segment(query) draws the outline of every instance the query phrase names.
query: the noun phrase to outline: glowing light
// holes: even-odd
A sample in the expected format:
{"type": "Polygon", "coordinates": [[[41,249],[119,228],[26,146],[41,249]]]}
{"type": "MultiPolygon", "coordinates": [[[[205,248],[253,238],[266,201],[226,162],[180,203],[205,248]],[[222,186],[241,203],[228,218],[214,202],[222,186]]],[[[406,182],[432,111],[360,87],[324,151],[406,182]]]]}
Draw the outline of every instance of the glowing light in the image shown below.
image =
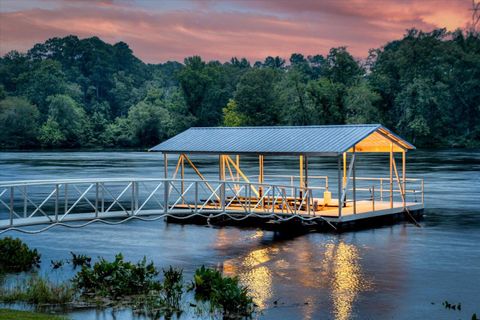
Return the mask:
{"type": "Polygon", "coordinates": [[[334,247],[330,248],[332,260],[332,294],[331,292],[335,317],[338,320],[350,319],[352,311],[353,304],[356,298],[361,291],[367,291],[370,287],[370,283],[366,280],[362,274],[359,259],[358,249],[354,245],[346,244],[342,242],[334,247]]]}
{"type": "Polygon", "coordinates": [[[266,307],[266,301],[271,298],[272,292],[272,275],[270,269],[263,264],[271,260],[270,254],[278,249],[268,248],[263,249],[259,249],[252,251],[239,261],[236,259],[229,259],[224,262],[223,267],[224,274],[229,276],[238,275],[241,281],[244,285],[248,286],[255,303],[261,308],[266,307]],[[239,267],[244,271],[238,272],[239,267]]]}

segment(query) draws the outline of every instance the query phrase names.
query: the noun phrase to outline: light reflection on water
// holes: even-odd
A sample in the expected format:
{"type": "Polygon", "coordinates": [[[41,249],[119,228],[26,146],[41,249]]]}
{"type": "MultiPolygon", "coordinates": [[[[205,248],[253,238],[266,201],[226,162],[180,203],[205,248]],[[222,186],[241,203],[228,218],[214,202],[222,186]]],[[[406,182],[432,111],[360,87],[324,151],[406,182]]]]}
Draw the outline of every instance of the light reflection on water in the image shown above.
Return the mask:
{"type": "MultiPolygon", "coordinates": [[[[480,235],[480,151],[442,150],[438,151],[417,151],[408,159],[409,177],[426,177],[427,215],[421,229],[403,223],[376,229],[351,232],[340,235],[318,233],[294,236],[249,228],[186,226],[166,224],[162,221],[150,222],[133,221],[119,226],[92,225],[80,230],[57,228],[35,236],[14,233],[42,253],[42,272],[49,273],[50,259],[67,259],[72,251],[110,258],[117,252],[123,252],[127,260],[139,260],[145,255],[161,268],[175,265],[184,269],[186,279],[190,279],[195,269],[202,265],[222,267],[225,274],[238,275],[243,283],[251,288],[255,301],[262,310],[261,319],[425,319],[470,318],[473,312],[479,313],[479,292],[476,279],[480,279],[479,249],[480,235]],[[445,300],[462,303],[462,312],[450,313],[440,305],[445,300]]],[[[159,154],[133,153],[0,153],[0,180],[103,177],[136,176],[161,177],[161,158],[159,154]]],[[[133,319],[131,311],[94,311],[80,310],[72,314],[73,319],[133,319]]],[[[295,173],[297,162],[291,159],[271,159],[265,157],[266,173],[295,173]]],[[[336,163],[313,159],[310,168],[313,174],[335,174],[336,163]]],[[[386,163],[381,159],[368,160],[360,158],[358,172],[368,176],[386,163]]],[[[215,159],[199,159],[199,166],[208,175],[216,176],[215,159]]],[[[256,159],[241,159],[247,173],[256,174],[256,159]]],[[[74,272],[67,267],[62,274],[49,274],[56,279],[69,278],[74,272]]]]}
{"type": "MultiPolygon", "coordinates": [[[[243,283],[249,287],[256,303],[261,309],[265,309],[270,301],[271,308],[272,287],[273,277],[278,281],[282,279],[286,282],[300,283],[305,288],[326,290],[331,292],[330,296],[334,318],[338,320],[350,319],[354,303],[359,294],[371,290],[372,282],[363,274],[359,251],[356,246],[340,241],[340,242],[314,246],[296,246],[287,250],[282,249],[275,246],[253,250],[239,257],[225,260],[223,264],[223,272],[227,275],[238,275],[243,283]],[[288,260],[300,266],[296,268],[288,260]]],[[[302,308],[302,319],[312,319],[315,313],[315,296],[305,296],[302,308]]],[[[258,231],[256,235],[261,235],[263,231],[258,231]]]]}

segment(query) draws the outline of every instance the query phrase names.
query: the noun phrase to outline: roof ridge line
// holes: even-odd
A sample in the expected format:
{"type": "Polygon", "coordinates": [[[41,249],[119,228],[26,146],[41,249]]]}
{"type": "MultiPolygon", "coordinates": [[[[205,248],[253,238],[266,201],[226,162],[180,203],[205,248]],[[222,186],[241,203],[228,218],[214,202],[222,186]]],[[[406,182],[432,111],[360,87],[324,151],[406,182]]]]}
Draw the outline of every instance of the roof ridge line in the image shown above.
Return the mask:
{"type": "Polygon", "coordinates": [[[326,128],[333,127],[331,128],[346,127],[381,127],[384,125],[378,124],[342,124],[340,125],[319,125],[297,126],[252,126],[230,127],[224,127],[220,126],[210,127],[191,127],[187,130],[194,129],[237,129],[235,130],[242,129],[297,129],[320,128],[326,128]]]}

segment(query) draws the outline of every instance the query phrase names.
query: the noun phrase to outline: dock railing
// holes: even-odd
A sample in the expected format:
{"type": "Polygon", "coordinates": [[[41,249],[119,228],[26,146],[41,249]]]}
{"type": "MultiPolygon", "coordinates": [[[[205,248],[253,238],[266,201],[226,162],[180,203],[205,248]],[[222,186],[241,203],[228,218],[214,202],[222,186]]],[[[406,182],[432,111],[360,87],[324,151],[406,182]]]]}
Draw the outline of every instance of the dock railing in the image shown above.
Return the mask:
{"type": "MultiPolygon", "coordinates": [[[[318,209],[323,197],[324,191],[328,189],[328,177],[318,177],[324,180],[324,185],[304,187],[288,184],[261,183],[234,181],[140,178],[43,180],[6,182],[0,182],[0,230],[15,226],[73,221],[155,215],[175,215],[184,217],[196,214],[206,216],[225,213],[234,213],[238,216],[254,215],[267,217],[286,216],[318,217],[322,212],[318,209]]],[[[390,188],[386,178],[357,178],[356,190],[357,202],[366,199],[372,202],[373,211],[377,202],[385,201],[386,197],[390,198],[390,188]]],[[[406,179],[406,202],[423,202],[423,181],[419,179],[406,179]]],[[[396,203],[401,196],[401,190],[397,187],[391,190],[396,203]]],[[[351,197],[347,195],[347,201],[351,201],[351,197]]]]}
{"type": "MultiPolygon", "coordinates": [[[[370,201],[372,205],[372,211],[377,210],[376,204],[388,202],[392,208],[414,203],[423,204],[424,202],[424,180],[416,178],[406,178],[404,184],[401,179],[400,184],[394,179],[390,188],[390,178],[362,177],[356,177],[355,198],[357,202],[364,201],[370,201]]],[[[351,182],[347,195],[346,203],[353,203],[353,188],[351,182]]]]}
{"type": "Polygon", "coordinates": [[[117,179],[77,179],[0,182],[0,229],[20,225],[51,223],[79,220],[128,217],[144,215],[175,214],[181,215],[196,214],[207,215],[224,212],[230,212],[260,215],[269,215],[282,213],[296,215],[309,215],[311,210],[312,190],[296,186],[253,183],[235,181],[161,179],[145,178],[119,178],[117,179]]]}

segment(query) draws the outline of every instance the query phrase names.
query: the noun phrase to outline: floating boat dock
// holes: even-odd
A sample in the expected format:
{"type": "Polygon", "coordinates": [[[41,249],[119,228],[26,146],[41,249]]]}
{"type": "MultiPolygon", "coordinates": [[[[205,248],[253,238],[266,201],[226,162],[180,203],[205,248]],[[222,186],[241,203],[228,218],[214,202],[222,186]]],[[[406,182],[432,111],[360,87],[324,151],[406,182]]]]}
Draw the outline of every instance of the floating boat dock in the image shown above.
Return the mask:
{"type": "Polygon", "coordinates": [[[164,218],[172,222],[192,223],[245,224],[262,227],[285,228],[300,226],[321,230],[343,230],[358,226],[367,226],[404,217],[414,218],[421,214],[424,206],[423,180],[407,178],[406,153],[415,147],[381,125],[340,125],[336,126],[210,128],[191,128],[154,147],[150,151],[162,152],[164,160],[163,178],[80,179],[0,182],[0,232],[35,225],[44,225],[43,231],[55,225],[80,226],[99,221],[112,224],[132,219],[149,220],[164,218]],[[368,177],[357,176],[356,160],[364,154],[388,154],[388,176],[368,177]],[[264,158],[289,155],[298,159],[298,174],[286,175],[264,175],[264,158]],[[190,156],[214,155],[218,157],[218,177],[207,177],[190,156]],[[309,170],[309,160],[315,157],[329,158],[337,165],[337,174],[333,177],[309,170]],[[258,174],[248,176],[242,169],[241,158],[246,155],[258,157],[258,174]],[[198,179],[185,179],[185,170],[191,170],[198,179]],[[168,165],[173,159],[175,165],[172,173],[168,165]]]}

